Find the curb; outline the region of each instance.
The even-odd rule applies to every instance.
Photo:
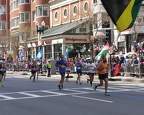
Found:
[[[143,78],[139,78],[127,77],[110,77],[109,80],[112,81],[120,81],[131,82],[144,83],[144,79]]]

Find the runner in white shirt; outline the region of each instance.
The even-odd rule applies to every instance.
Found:
[[[88,64],[87,62],[87,65],[84,67],[87,69],[89,77],[90,77],[90,84],[92,87],[92,83],[94,79],[94,73],[95,75],[96,66],[94,62],[93,64],[91,59]]]

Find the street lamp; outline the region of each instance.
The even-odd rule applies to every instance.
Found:
[[[38,39],[38,45],[40,45],[40,49],[42,50],[41,36],[42,33],[44,33],[45,22],[43,21],[41,22],[41,26],[43,27],[39,27],[39,24],[36,20],[35,24],[37,29]],[[43,74],[42,65],[42,56],[41,58],[41,68],[40,66],[41,70],[41,74]]]

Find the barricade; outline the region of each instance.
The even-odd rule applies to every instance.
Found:
[[[119,72],[121,76],[124,76],[129,77],[130,76],[135,77],[139,77],[140,75],[140,70],[139,70],[141,67],[141,74],[144,78],[144,64],[139,65],[137,64],[126,64],[128,65],[123,64],[122,64],[120,69],[119,67]],[[139,68],[139,66],[140,66],[140,67]],[[115,69],[115,71],[116,71],[116,70]]]

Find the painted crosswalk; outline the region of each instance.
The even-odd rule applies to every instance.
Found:
[[[104,92],[104,87],[97,87],[99,88],[95,91],[90,87],[80,87],[78,88],[66,88],[62,90],[55,89],[47,90],[42,90],[28,91],[14,92],[0,93],[0,101],[13,100],[23,99],[38,98],[49,97],[62,96],[66,96],[70,95],[74,97],[79,97],[79,95],[86,94],[93,94],[97,92],[97,93],[101,93]],[[109,90],[107,91],[112,92],[133,92],[144,93],[144,86],[124,85],[111,85],[110,87],[109,85]],[[90,96],[89,99],[91,99]]]

